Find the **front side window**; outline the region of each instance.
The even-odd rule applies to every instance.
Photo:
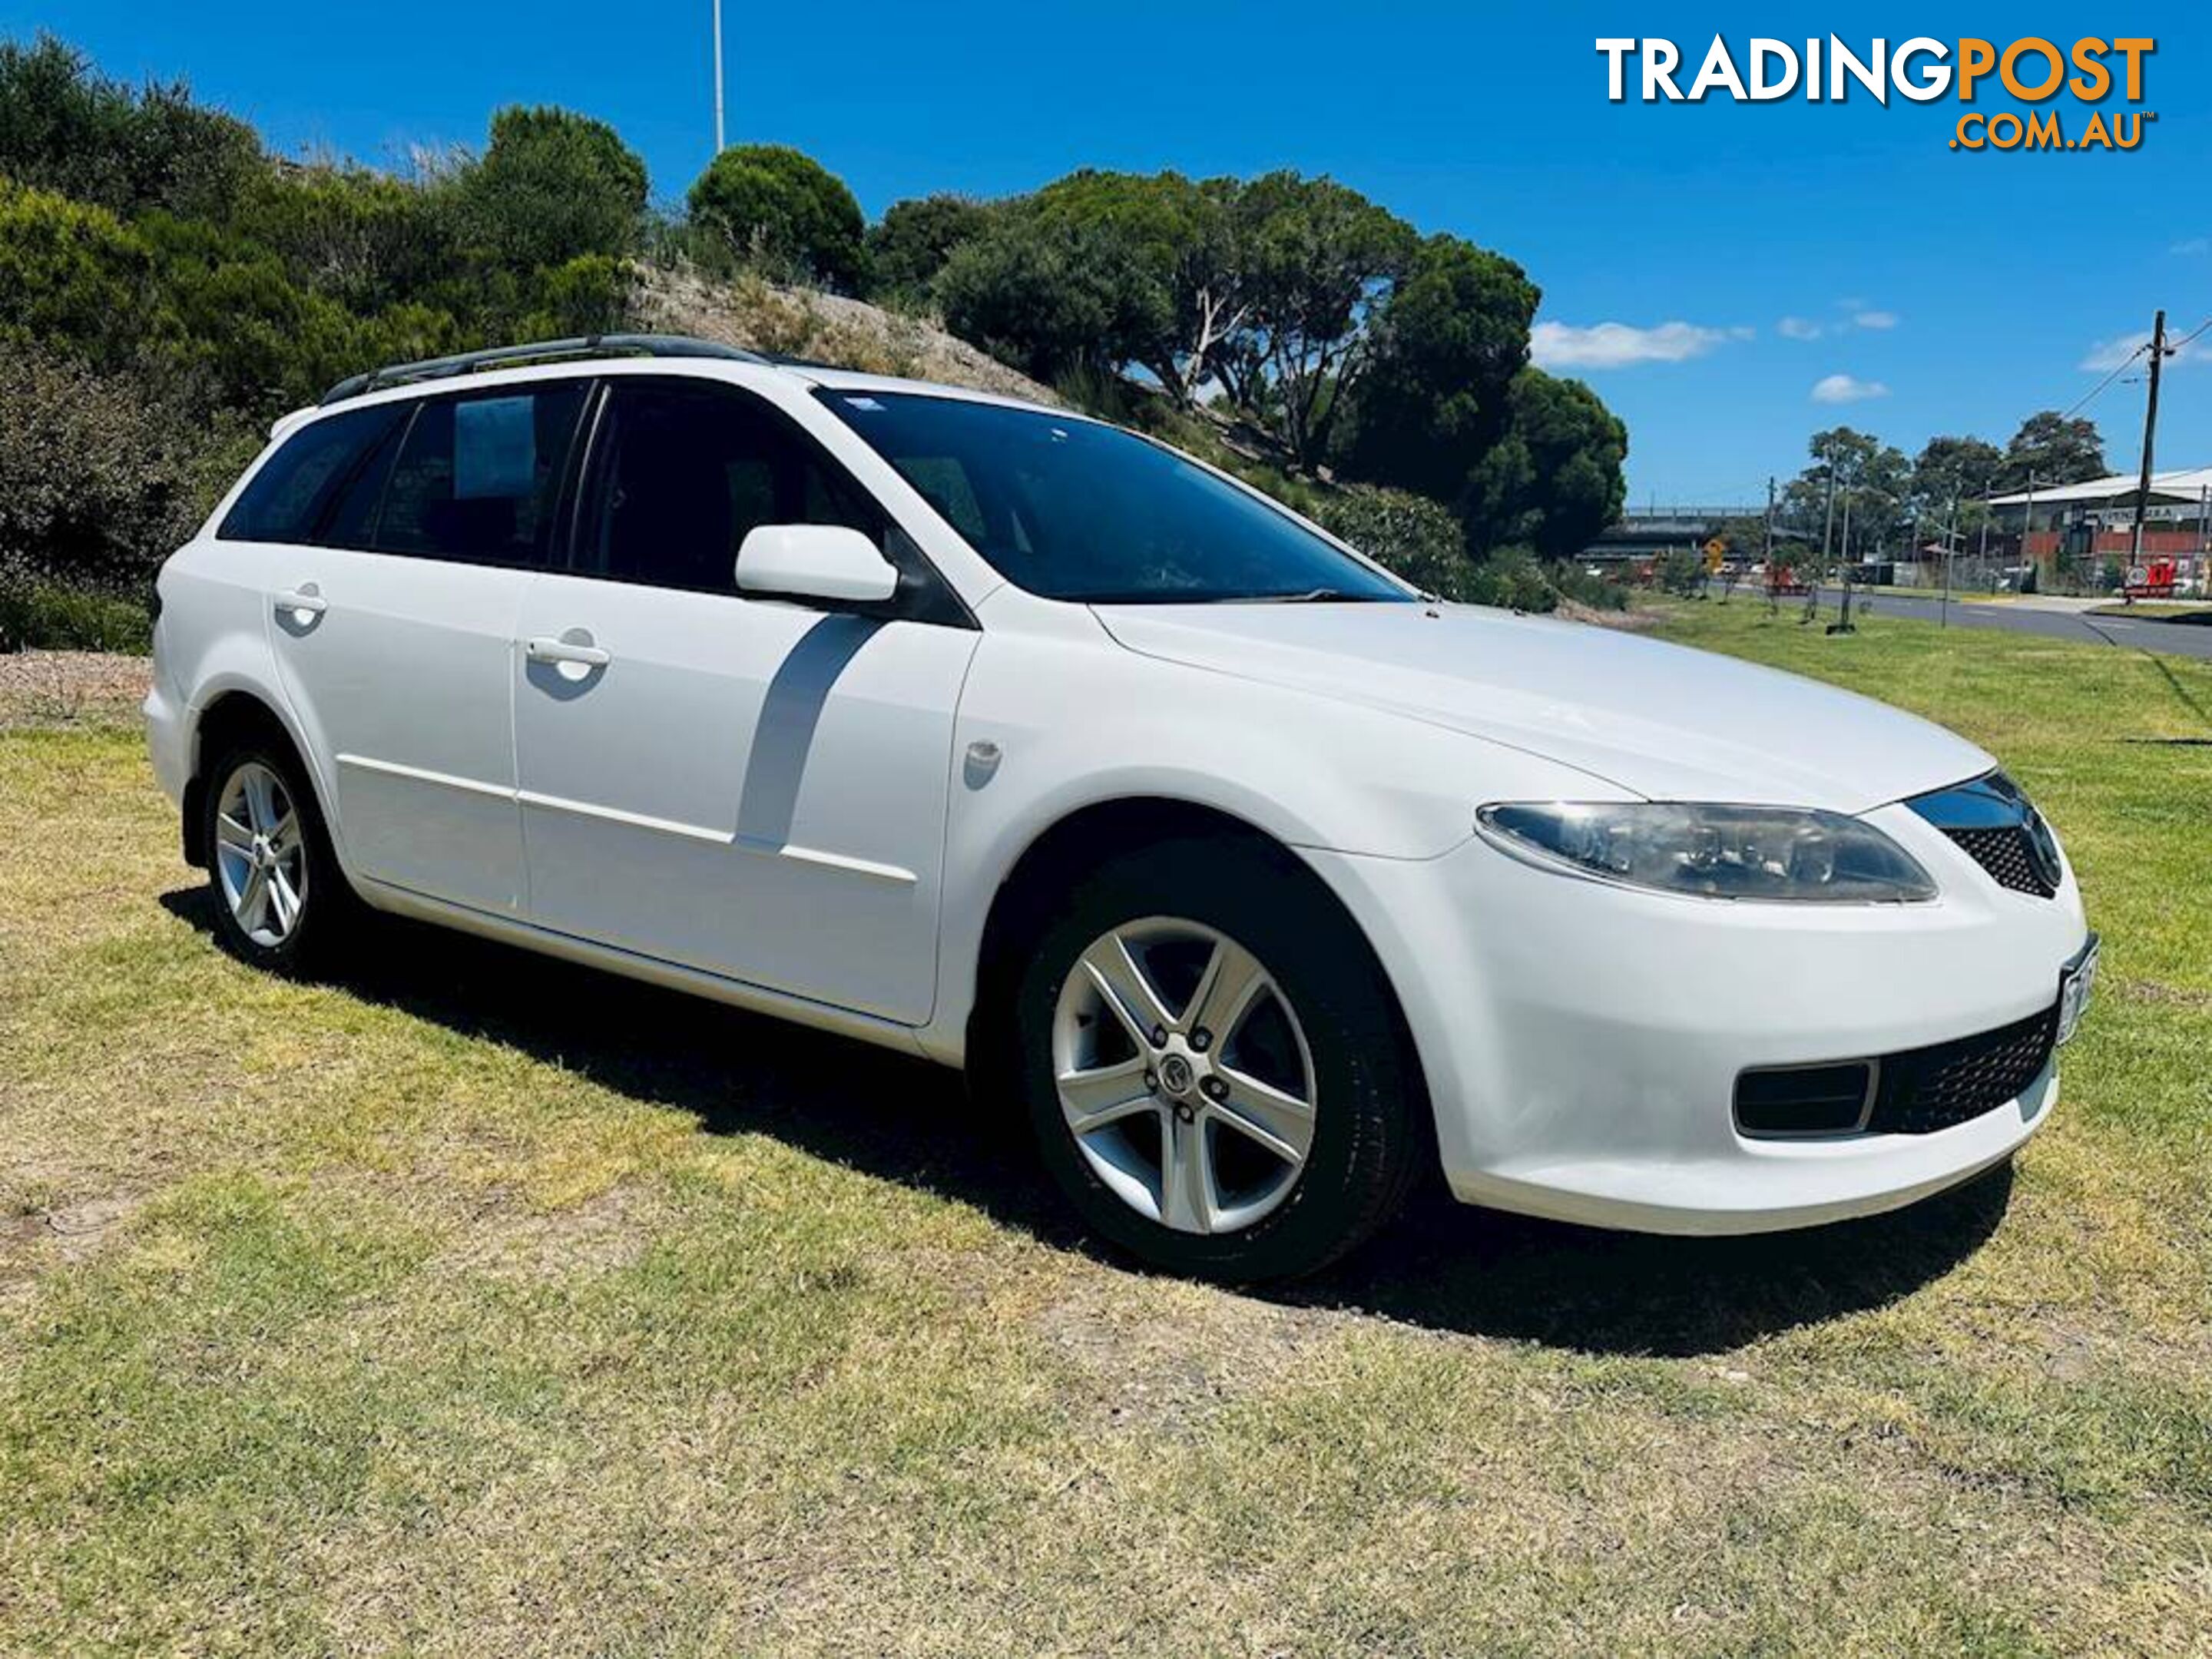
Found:
[[[561,382],[468,397],[429,399],[420,404],[385,486],[372,542],[378,550],[473,563],[529,567],[545,562],[560,480],[586,391],[581,382]]]
[[[334,414],[313,421],[291,435],[253,477],[224,518],[216,534],[225,540],[307,543],[319,539],[319,529],[332,503],[368,468],[380,446],[398,429],[408,411],[404,404],[387,404]]]
[[[1002,575],[1042,597],[1087,603],[1168,603],[1307,599],[1405,601],[1414,596],[1279,510],[1165,448],[1109,426],[1079,418],[924,393],[854,392],[825,389],[816,395],[896,469]]]
[[[735,592],[735,557],[747,533],[761,525],[834,524],[860,530],[884,545],[886,528],[882,513],[783,419],[750,398],[725,387],[611,382],[597,440],[596,481],[586,505],[576,555],[580,574],[720,595]]]

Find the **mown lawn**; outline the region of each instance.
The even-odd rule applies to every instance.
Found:
[[[0,735],[0,1650],[3,1650],[927,1653],[2169,1652],[2212,1644],[2212,671],[2129,653],[1874,617],[1858,637],[1833,640],[1741,597],[1675,612],[1679,636],[1829,678],[1946,720],[2005,758],[2066,835],[2106,944],[2101,1000],[2069,1058],[2063,1102],[2014,1170],[1902,1216],[1763,1242],[1650,1242],[1428,1206],[1344,1272],[1285,1296],[1233,1295],[1128,1272],[1071,1238],[1008,1128],[977,1116],[947,1074],[443,934],[381,929],[343,982],[307,988],[263,979],[222,957],[131,730],[97,721],[15,719]]]

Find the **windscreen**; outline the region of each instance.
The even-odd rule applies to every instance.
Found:
[[[823,390],[818,395],[1012,582],[1043,597],[1085,603],[1178,603],[1284,600],[1406,601],[1410,593],[1255,496],[1154,443],[1091,421],[933,395]]]

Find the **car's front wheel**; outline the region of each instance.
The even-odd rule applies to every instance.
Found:
[[[1314,1272],[1362,1242],[1395,1209],[1425,1147],[1419,1090],[1388,986],[1364,940],[1315,879],[1279,856],[1231,842],[1198,840],[1151,848],[1115,860],[1085,880],[1026,964],[1017,1007],[1025,1098],[1046,1164],[1091,1227],[1127,1250],[1175,1271],[1249,1281]]]
[[[354,909],[354,899],[337,864],[316,803],[293,757],[268,742],[246,742],[216,757],[204,797],[204,836],[219,937],[234,955],[279,972],[302,972],[319,964]]]

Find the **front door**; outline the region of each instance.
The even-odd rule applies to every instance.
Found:
[[[978,636],[962,614],[930,603],[929,574],[877,505],[786,416],[726,384],[625,377],[610,381],[577,527],[572,572],[536,578],[524,599],[514,720],[532,920],[544,927],[809,999],[915,1024],[927,1022],[934,1002],[937,926],[956,700]],[[738,596],[734,556],[745,532],[758,523],[849,524],[880,538],[902,568],[902,599],[874,613]]]

